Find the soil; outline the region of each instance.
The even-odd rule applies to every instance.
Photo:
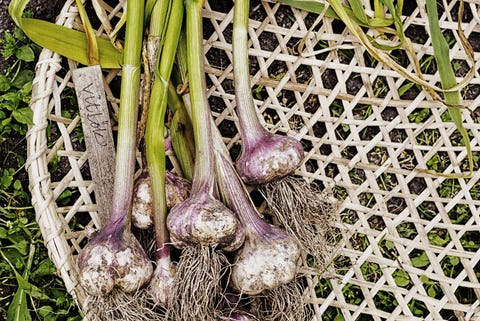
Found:
[[[0,39],[3,39],[4,37],[5,32],[13,32],[14,24],[8,13],[8,5],[10,1],[4,0],[0,0]],[[11,63],[11,61],[6,59],[1,56],[0,57],[0,74],[5,74],[9,64]],[[0,50],[3,47],[0,43]]]

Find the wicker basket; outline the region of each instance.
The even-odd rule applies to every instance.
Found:
[[[470,142],[476,162],[474,175],[468,179],[455,179],[429,175],[417,169],[431,168],[443,173],[460,173],[467,168],[467,155],[453,123],[442,121],[447,109],[414,86],[410,88],[404,78],[380,64],[373,63],[365,51],[341,24],[331,19],[283,6],[277,3],[253,1],[249,33],[252,81],[257,106],[265,126],[274,132],[286,133],[302,141],[306,151],[306,160],[296,173],[309,181],[315,181],[334,191],[348,235],[345,245],[339,250],[338,269],[332,274],[320,276],[314,272],[307,277],[309,286],[307,295],[315,311],[315,320],[480,320],[480,174],[478,162],[480,154],[480,77],[478,73],[462,93],[467,109],[463,110],[464,123],[470,134]],[[87,234],[100,223],[94,200],[94,187],[86,166],[88,157],[78,140],[79,118],[67,101],[71,84],[71,72],[77,65],[43,49],[38,62],[32,100],[34,123],[28,133],[28,169],[33,203],[49,254],[68,290],[82,307],[87,296],[78,284],[75,269],[75,256],[85,243]],[[238,148],[239,136],[236,132],[232,78],[231,26],[233,14],[231,2],[206,3],[204,13],[206,66],[209,98],[217,123],[229,148]],[[424,31],[428,29],[424,0],[406,3],[404,25],[420,61],[428,64],[433,52],[430,39]],[[468,66],[466,56],[458,42],[456,15],[458,1],[443,1],[444,10],[440,17],[440,25],[453,42],[450,53],[460,73]],[[474,44],[477,70],[480,63],[480,20],[477,0],[467,0],[463,27],[466,35]],[[118,112],[117,70],[105,71],[106,92],[113,116]],[[69,0],[59,16],[56,23],[75,28],[80,25],[73,2]],[[124,9],[119,5],[104,11],[110,19],[118,19]],[[426,82],[439,85],[439,75],[427,67]],[[49,171],[59,164],[64,166],[53,177]],[[305,45],[301,53],[295,52],[300,41]],[[84,230],[72,230],[72,226],[85,226]],[[405,59],[405,67],[412,71],[412,65]],[[110,30],[105,25],[98,30]]]

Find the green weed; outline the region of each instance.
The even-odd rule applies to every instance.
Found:
[[[39,227],[35,221],[35,215],[27,188],[27,179],[25,171],[25,135],[27,131],[27,125],[31,124],[33,114],[29,105],[34,74],[32,66],[40,49],[28,40],[20,29],[16,28],[13,33],[6,33],[1,43],[1,55],[13,62],[4,74],[0,75],[0,147],[3,158],[0,164],[0,282],[1,286],[0,311],[0,319],[9,321],[13,320],[78,321],[82,319],[72,297],[68,294],[62,281],[56,274],[56,269],[48,256]]]
[[[24,125],[32,124],[32,112],[28,105],[30,98],[32,86],[32,81],[34,77],[34,72],[29,69],[25,69],[25,64],[32,63],[35,59],[35,53],[39,51],[39,47],[29,41],[20,29],[16,28],[13,34],[7,32],[0,44],[3,48],[0,52],[3,58],[9,58],[14,59],[14,63],[8,67],[8,69],[4,75],[0,75],[0,139],[3,139],[14,132],[25,136],[26,128]]]

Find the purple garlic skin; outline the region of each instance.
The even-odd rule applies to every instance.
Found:
[[[112,248],[116,246],[107,241],[103,244],[87,245],[81,252],[77,262],[79,269],[79,281],[82,286],[90,295],[97,296],[102,296],[111,292],[115,285],[115,280],[116,276],[114,271],[113,262],[115,258],[115,252]]]
[[[134,292],[149,281],[153,272],[153,268],[151,263],[141,246],[134,236],[129,232],[125,232],[121,235],[122,239],[113,235],[102,235],[101,231],[97,236],[90,240],[86,247],[80,253],[77,262],[80,283],[89,294],[95,296],[103,296],[109,294],[115,286],[128,293]]]
[[[167,171],[166,176],[165,188],[167,204],[167,208],[170,209],[187,199],[189,197],[191,189],[191,183],[186,179],[176,175],[171,172]]]
[[[135,181],[133,202],[132,207],[132,224],[139,229],[147,229],[153,226],[153,217],[154,213],[153,204],[151,181],[150,177],[147,171],[144,171]],[[191,189],[191,185],[189,181],[174,174],[168,171],[166,173],[165,187],[166,201],[167,209],[171,209],[177,204],[188,198]]]
[[[296,242],[291,238],[281,229],[270,225],[272,231],[267,231],[267,235],[248,237],[253,234],[247,234],[247,239],[244,245],[239,251],[232,269],[231,280],[232,287],[243,293],[250,295],[254,295],[266,290],[271,290],[294,279],[296,275],[301,251]]]
[[[215,199],[208,194],[200,192],[190,196],[188,199],[172,208],[167,218],[167,227],[170,233],[171,240],[175,246],[181,248],[187,245],[218,246],[221,247],[227,246],[235,240],[238,224],[235,214],[231,211],[221,202]]]
[[[171,261],[169,256],[165,256],[157,260],[157,266],[150,281],[149,291],[155,303],[165,308],[167,307],[169,302],[169,298],[173,284],[175,272],[175,266]]]
[[[248,184],[263,184],[283,177],[295,171],[300,165],[304,156],[303,148],[300,142],[292,137],[273,134],[266,132],[263,138],[255,141],[255,144],[246,144],[242,146],[242,151],[236,162],[236,167],[239,174],[243,181]]]

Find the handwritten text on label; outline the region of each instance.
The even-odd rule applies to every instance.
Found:
[[[99,94],[95,95],[95,91],[91,90],[93,83],[88,83],[85,87],[80,90],[80,96],[82,98],[86,112],[87,125],[92,129],[92,133],[95,140],[98,145],[103,146],[107,146],[107,139],[109,138],[107,134],[107,130],[109,130],[109,121],[104,119],[105,112],[102,110],[102,106],[99,102],[101,98]]]

